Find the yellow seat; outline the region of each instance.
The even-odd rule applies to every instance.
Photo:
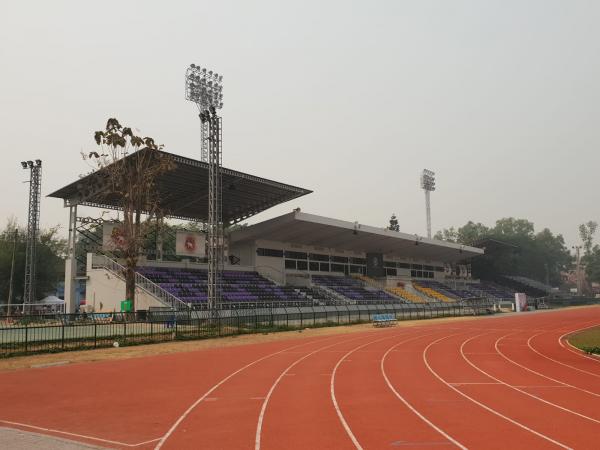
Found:
[[[418,291],[431,298],[438,300],[442,302],[453,302],[453,300],[441,293],[431,288],[421,286],[417,283],[413,282],[413,287]]]
[[[387,289],[388,291],[389,292],[413,303],[426,303],[426,301],[417,295],[414,294],[400,287],[393,287]]]

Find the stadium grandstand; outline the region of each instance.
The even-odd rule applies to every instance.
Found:
[[[220,308],[240,308],[289,305],[434,304],[445,304],[480,299],[498,300],[513,298],[515,292],[502,286],[471,280],[469,260],[483,254],[483,249],[362,224],[295,211],[248,226],[230,228],[226,238],[227,259],[221,279],[222,301]],[[162,240],[156,239],[156,251],[140,258],[136,275],[136,309],[170,309],[206,308],[208,299],[206,258],[165,258]],[[71,251],[66,265],[65,298],[69,312],[78,311],[83,304],[91,311],[119,311],[124,285],[124,266],[118,255],[106,249],[101,236],[96,236],[97,246]],[[223,168],[223,220],[228,227],[247,219],[274,206],[308,194],[310,190]],[[161,176],[157,184],[165,206],[164,217],[204,223],[208,214],[206,206],[208,163],[170,154],[176,164],[175,170]],[[70,228],[75,245],[93,240],[89,227],[84,230],[85,219],[76,215],[78,205],[117,211],[118,205],[116,198],[103,194],[103,172],[99,170],[49,195],[63,200],[70,213]],[[79,281],[85,281],[85,298],[76,298],[75,287]],[[77,255],[88,254],[78,265]]]

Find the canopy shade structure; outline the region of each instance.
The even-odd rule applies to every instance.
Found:
[[[165,152],[160,152],[171,157],[175,163],[175,169],[160,176],[156,181],[165,217],[204,222],[208,217],[208,163]],[[223,194],[222,198],[224,223],[232,224],[248,218],[274,206],[308,194],[312,191],[222,167],[222,176]],[[116,195],[109,193],[102,186],[107,177],[107,168],[102,168],[50,194],[49,197],[64,199],[65,206],[79,205],[116,210],[121,209],[119,199]],[[135,158],[137,153],[133,153],[125,158]]]
[[[357,252],[374,253],[382,253],[386,255],[444,262],[455,262],[485,254],[483,249],[463,245],[375,227],[295,211],[284,215],[234,231],[230,237],[230,243],[267,239],[273,241],[305,245]]]

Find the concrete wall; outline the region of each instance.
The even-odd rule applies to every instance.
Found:
[[[120,302],[125,299],[125,281],[109,271],[101,268],[99,269],[90,269],[87,271],[88,279],[86,285],[86,300],[88,305],[93,305],[96,312],[105,312],[120,311]],[[152,307],[165,307],[162,303],[158,302],[155,298],[138,288],[136,291],[136,310],[146,310]]]
[[[254,243],[250,242],[240,243],[230,244],[229,250],[229,254],[240,258],[240,266],[255,266],[256,264],[255,257],[256,259],[256,252],[255,248]]]

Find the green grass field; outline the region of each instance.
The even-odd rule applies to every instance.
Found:
[[[597,327],[577,333],[569,337],[569,342],[574,346],[588,353],[600,354],[600,327]]]

